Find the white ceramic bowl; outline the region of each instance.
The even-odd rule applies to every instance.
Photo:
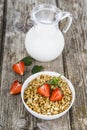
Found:
[[[70,106],[67,108],[69,109],[67,109],[61,113],[54,115],[49,116],[47,115],[43,115],[36,112],[30,109],[26,104],[23,97],[24,95],[24,91],[26,87],[27,87],[29,82],[38,76],[42,74],[46,74],[52,76],[57,76],[57,78],[60,74],[56,72],[46,71],[42,71],[44,72],[40,72],[32,75],[27,78],[24,83],[22,87],[21,95],[22,99],[22,101],[25,107],[28,111],[30,113],[34,116],[40,119],[49,120],[55,119],[61,117],[62,116],[67,112],[68,112],[74,102],[75,98],[75,92],[74,88],[72,84],[66,77],[62,76],[60,77],[63,79],[65,79],[69,86],[71,90],[72,94],[72,100]]]

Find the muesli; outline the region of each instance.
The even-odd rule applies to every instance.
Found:
[[[62,76],[56,77],[55,77],[47,75],[41,75],[31,81],[30,83],[29,81],[28,87],[25,89],[24,94],[24,100],[28,107],[34,111],[41,114],[46,115],[55,115],[60,113],[64,111],[70,106],[72,98],[72,93],[67,82],[60,77]],[[49,84],[50,86],[50,96],[51,96],[53,91],[58,88],[59,89],[62,91],[63,95],[62,99],[60,100],[55,100],[53,101],[49,99],[51,99],[50,97],[46,97],[42,95],[41,96],[38,92],[38,87],[43,86],[45,84]],[[56,80],[59,83],[55,84]],[[53,81],[54,78],[54,83]]]

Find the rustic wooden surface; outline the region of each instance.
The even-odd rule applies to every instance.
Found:
[[[3,16],[5,11],[3,10],[5,9],[4,6],[4,0],[1,0],[0,3],[0,73],[1,71],[1,66],[2,62],[1,64],[2,57],[3,45],[2,46],[4,35],[4,26],[6,25],[3,24],[4,20],[4,17]],[[1,78],[1,72],[0,74],[0,80]]]
[[[44,66],[44,70],[49,70],[58,72],[64,74],[65,76],[71,80],[75,87],[76,94],[76,98],[75,102],[73,106],[67,114],[59,119],[57,119],[53,121],[45,121],[51,129],[49,130],[87,130],[87,1],[85,0],[55,0],[16,0],[1,0],[0,3],[0,76],[1,80],[0,81],[1,85],[0,90],[0,130],[39,130],[37,126],[37,123],[42,122],[44,122],[43,121],[34,117],[26,111],[21,101],[21,99],[20,95],[14,96],[10,95],[9,93],[9,89],[12,82],[16,79],[23,82],[31,73],[30,71],[32,67],[36,64]],[[73,22],[72,26],[69,31],[65,34],[65,42],[66,42],[64,50],[62,55],[55,60],[51,62],[45,63],[43,63],[35,61],[32,66],[30,66],[26,68],[26,74],[22,77],[19,76],[15,74],[12,70],[12,64],[16,62],[27,55],[26,51],[24,47],[24,41],[26,33],[32,26],[32,22],[30,20],[30,12],[34,6],[35,6],[42,3],[47,3],[56,5],[63,10],[70,11],[73,15]],[[62,25],[63,27],[63,22]]]

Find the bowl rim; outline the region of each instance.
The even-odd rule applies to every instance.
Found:
[[[21,92],[21,95],[22,101],[24,105],[28,112],[32,114],[34,116],[40,119],[49,120],[56,119],[66,114],[72,106],[75,100],[75,91],[74,87],[69,79],[68,79],[63,75],[60,74],[60,73],[52,71],[41,71],[43,72],[39,72],[32,75],[27,78],[23,84]],[[58,114],[54,115],[46,115],[40,114],[30,109],[26,104],[23,97],[25,88],[27,88],[29,82],[40,75],[42,74],[45,74],[53,76],[57,76],[61,75],[62,79],[66,80],[66,82],[68,82],[69,87],[72,93],[72,100],[70,106],[64,111]]]

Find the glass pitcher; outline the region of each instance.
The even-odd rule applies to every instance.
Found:
[[[63,12],[55,6],[51,5],[43,4],[34,8],[31,13],[31,18],[34,22],[34,26],[27,32],[25,40],[25,47],[30,56],[39,61],[46,62],[53,60],[59,56],[62,52],[64,47],[64,37],[58,26],[58,23],[62,20],[66,18],[67,18],[67,22],[65,27],[64,27],[63,31],[65,34],[71,25],[72,21],[72,17],[70,13],[68,12]]]

